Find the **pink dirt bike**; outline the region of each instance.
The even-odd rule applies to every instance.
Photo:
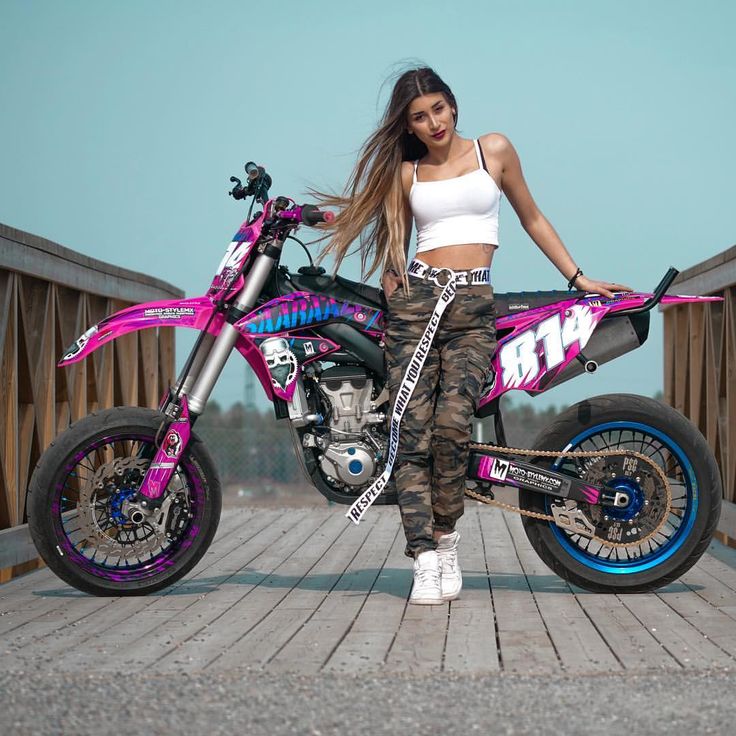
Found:
[[[269,198],[270,177],[263,168],[249,162],[245,187],[237,178],[230,194],[236,199],[251,197],[264,208],[242,224],[228,248],[205,296],[143,304],[120,311],[90,328],[68,349],[58,366],[78,362],[107,342],[131,331],[172,325],[197,329],[200,334],[176,382],[161,402],[159,411],[125,406],[97,412],[71,425],[44,453],[31,479],[28,502],[30,529],[39,553],[54,572],[77,589],[99,595],[139,595],[159,590],[188,574],[212,543],[221,511],[221,489],[215,464],[193,428],[233,348],[248,361],[274,405],[276,417],[290,422],[296,455],[310,481],[328,499],[352,506],[347,516],[356,522],[369,502],[396,504],[396,493],[390,482],[371,496],[388,458],[390,414],[382,345],[385,303],[380,290],[339,277],[333,279],[311,263],[293,273],[279,263],[284,244],[299,226],[330,221],[332,214],[284,197]],[[661,402],[634,395],[606,395],[583,401],[563,412],[537,439],[533,451],[506,448],[499,398],[511,389],[537,394],[639,346],[647,339],[650,311],[657,303],[700,302],[706,297],[663,296],[678,272],[671,268],[653,294],[621,293],[610,299],[585,293],[555,291],[496,295],[498,348],[491,358],[476,417],[494,416],[495,445],[472,445],[468,467],[468,494],[492,503],[494,485],[517,487],[525,531],[534,549],[551,569],[565,579],[592,591],[641,592],[664,585],[688,570],[706,549],[718,520],[721,494],[718,467],[703,437],[687,419]]]

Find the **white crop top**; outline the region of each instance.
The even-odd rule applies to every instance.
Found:
[[[498,245],[498,218],[501,192],[493,177],[487,172],[478,141],[474,142],[479,168],[467,174],[448,179],[422,182],[416,180],[418,161],[414,162],[413,183],[408,197],[417,228],[417,253],[445,246],[470,243],[480,243]]]

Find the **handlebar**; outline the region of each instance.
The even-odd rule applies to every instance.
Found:
[[[321,223],[328,223],[333,221],[335,217],[334,213],[330,211],[322,211],[315,205],[305,204],[303,205],[294,207],[293,209],[278,212],[276,216],[281,219],[293,221],[298,224],[300,223],[309,226],[314,226]]]
[[[300,207],[301,213],[301,219],[302,223],[308,226],[313,226],[322,223],[328,223],[334,221],[335,215],[333,211],[322,211],[315,205],[305,204]]]
[[[237,177],[231,176],[229,181],[236,184],[229,193],[234,199],[240,200],[253,195],[260,204],[266,205],[268,198],[268,191],[272,184],[272,178],[263,167],[249,161],[244,165],[247,181],[245,187]],[[286,197],[278,197],[275,201],[275,211],[272,210],[272,216],[285,220],[290,220],[297,224],[303,224],[310,226],[332,222],[335,218],[335,214],[330,211],[322,211],[316,205],[306,204],[286,210],[292,200]]]
[[[228,194],[237,200],[244,199],[249,196],[254,196],[259,203],[265,204],[268,199],[268,191],[272,184],[272,178],[266,171],[264,167],[259,166],[253,162],[247,162],[244,167],[248,180],[246,187],[242,187],[242,182],[237,177],[231,176],[229,181],[235,184],[234,188]]]

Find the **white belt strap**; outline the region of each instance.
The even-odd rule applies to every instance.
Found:
[[[471,285],[490,284],[490,267],[479,267],[474,269],[465,271],[454,271],[455,281],[457,285]],[[444,272],[450,271],[450,269],[432,267],[420,260],[415,258],[408,266],[407,273],[412,276],[429,279],[439,286],[444,286],[439,282],[437,277]]]
[[[401,382],[397,395],[390,424],[389,447],[385,469],[381,475],[351,506],[345,515],[357,525],[364,514],[383,490],[391,475],[398,449],[400,422],[415,388],[444,311],[453,300],[456,292],[456,273],[449,269],[435,269],[439,272],[444,271],[449,273],[449,278],[442,291],[423,334],[416,347]]]

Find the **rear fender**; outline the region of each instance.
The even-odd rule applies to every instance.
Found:
[[[497,329],[505,333],[499,341],[497,350],[491,360],[493,384],[479,400],[479,410],[509,390],[523,390],[531,394],[541,392],[554,385],[566,367],[582,353],[601,320],[641,307],[653,295],[627,292],[616,294],[612,299],[596,295],[560,301],[549,305],[503,316],[496,321]],[[718,301],[720,297],[674,295],[661,298],[661,305]]]

